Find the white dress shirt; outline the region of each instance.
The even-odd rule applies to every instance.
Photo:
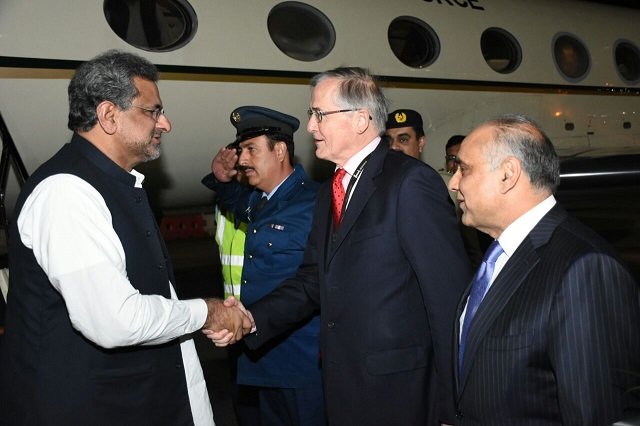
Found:
[[[347,197],[346,202],[345,211],[348,205],[352,195],[354,192],[360,176],[356,176],[356,180],[349,193],[346,193],[350,180],[366,157],[372,153],[377,147],[381,140],[381,138],[377,137],[368,144],[361,150],[353,156],[345,163],[343,167],[346,172],[342,182]]]
[[[525,213],[509,225],[497,239],[503,251],[498,258],[495,263],[494,271],[487,288],[487,293],[500,272],[522,242],[531,231],[538,223],[551,209],[556,203],[556,198],[551,194],[550,196]],[[460,325],[464,324],[464,320],[466,313],[466,305],[460,317]],[[462,331],[462,326],[460,326],[460,335]]]
[[[28,197],[17,220],[20,237],[24,245],[32,250],[37,261],[48,277],[51,285],[63,296],[73,327],[89,340],[104,348],[161,344],[179,337],[191,408],[195,425],[215,425],[206,385],[193,340],[188,334],[202,328],[207,316],[207,306],[203,299],[178,300],[172,285],[169,281],[171,300],[159,295],[142,295],[128,281],[124,249],[112,225],[111,214],[102,196],[87,182],[71,174],[58,174],[43,180]],[[144,176],[133,169],[132,173],[136,178],[135,187],[141,187]]]
[[[543,217],[547,214],[556,203],[556,200],[552,194],[550,196],[528,211],[513,222],[506,228],[498,238],[498,241],[503,250],[503,252],[496,261],[493,275],[489,284],[489,288],[504,266],[522,242]]]

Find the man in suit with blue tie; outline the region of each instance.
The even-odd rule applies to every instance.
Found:
[[[553,193],[559,181],[559,160],[551,142],[537,124],[526,116],[508,115],[481,124],[462,142],[457,161],[459,166],[448,187],[456,193],[463,213],[462,222],[496,238],[458,307],[454,351],[458,356],[456,367],[457,420],[460,425],[488,424],[534,425],[609,425],[622,418],[627,410],[638,407],[638,393],[626,391],[637,386],[640,369],[640,297],[638,285],[611,247],[591,230],[572,218],[556,202]]]

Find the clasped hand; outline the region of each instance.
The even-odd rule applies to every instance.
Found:
[[[246,310],[240,301],[231,296],[224,301],[217,299],[207,299],[208,313],[207,319],[202,331],[216,346],[223,347],[237,342],[245,335],[249,333],[255,326],[253,319],[249,311]]]

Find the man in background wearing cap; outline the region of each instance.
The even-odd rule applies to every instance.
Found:
[[[294,274],[302,260],[311,225],[318,184],[309,179],[301,165],[293,165],[294,146],[293,135],[299,126],[299,121],[293,117],[264,107],[246,106],[233,110],[230,119],[237,131],[236,143],[239,149],[222,148],[212,161],[212,173],[203,178],[203,183],[217,193],[218,203],[234,213],[236,218],[248,223],[242,274],[241,297],[244,304],[252,304],[270,292],[281,282]],[[240,425],[325,425],[325,419],[319,352],[319,318],[317,315],[298,324],[294,331],[282,338],[273,341],[253,353],[243,346],[237,365],[238,398],[235,405]],[[242,170],[253,189],[239,183],[235,178],[238,169]],[[258,418],[252,417],[257,408]]]
[[[392,150],[401,151],[410,156],[420,160],[420,155],[426,143],[426,137],[423,128],[423,123],[421,115],[416,111],[408,109],[398,109],[389,114],[386,124],[386,130],[385,134],[388,140],[389,146]]]

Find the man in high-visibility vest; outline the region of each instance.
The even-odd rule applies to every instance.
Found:
[[[236,220],[234,214],[220,205],[216,205],[215,212],[216,228],[215,239],[218,245],[224,289],[224,295],[225,299],[232,296],[239,300],[241,295],[241,284],[247,226],[246,222]],[[255,423],[259,410],[247,408],[243,410],[235,409],[240,425]],[[231,377],[235,379],[237,375],[237,362],[241,353],[240,346],[236,345],[228,349],[229,366],[231,371]],[[241,390],[237,383],[233,383],[232,390],[232,398],[236,407],[240,406],[246,398],[242,396]],[[243,183],[242,172],[238,171],[238,181]],[[232,149],[237,145],[227,147]]]
[[[219,204],[216,204],[215,211],[216,230],[215,235],[215,240],[217,244],[220,257],[225,299],[232,296],[240,300],[242,271],[247,227],[247,223],[239,220],[234,216],[233,212],[225,208]],[[239,170],[235,179],[242,184],[248,185],[243,172]],[[234,142],[227,146],[227,148],[238,149],[238,144]]]
[[[222,269],[222,274],[224,286],[224,297],[234,296],[235,298],[240,299],[240,288],[244,255],[245,242],[247,226],[247,222],[236,221],[233,213],[222,208],[216,205],[215,215],[216,223],[216,228],[215,239],[218,245],[219,252]]]

